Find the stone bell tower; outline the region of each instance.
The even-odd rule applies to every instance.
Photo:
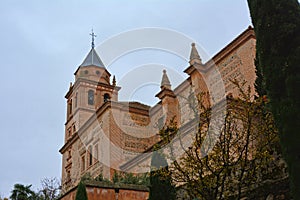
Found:
[[[67,100],[67,117],[65,125],[65,142],[95,113],[95,111],[106,102],[111,100],[116,101],[118,100],[118,92],[120,88],[116,86],[116,81],[114,75],[112,81],[110,80],[112,75],[108,72],[99,56],[96,51],[94,47],[94,38],[96,35],[92,32],[91,34],[92,38],[92,42],[91,49],[82,63],[77,69],[74,74],[75,76],[75,81],[73,86],[71,82],[69,90],[65,96]]]
[[[75,80],[74,84],[71,83],[68,91],[65,97],[67,100],[67,108],[65,128],[65,134],[64,145],[60,151],[63,157],[62,160],[62,184],[64,189],[75,183],[74,177],[78,177],[79,170],[78,169],[78,159],[74,159],[78,157],[78,144],[75,145],[74,141],[78,139],[79,134],[78,133],[83,125],[94,115],[96,111],[108,101],[118,101],[118,91],[121,89],[116,84],[115,76],[111,81],[111,75],[108,71],[94,48],[94,37],[96,36],[93,32],[91,33],[92,41],[91,49],[82,63],[77,69],[74,74],[75,76]]]

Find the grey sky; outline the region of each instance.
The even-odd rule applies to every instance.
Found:
[[[69,82],[73,81],[73,73],[81,63],[90,49],[90,38],[89,34],[92,27],[97,35],[96,46],[112,36],[128,30],[145,27],[160,27],[178,31],[192,38],[205,49],[209,56],[212,56],[248,27],[251,23],[246,0],[175,0],[119,1],[79,0],[69,1],[53,0],[49,1],[31,0],[1,0],[0,5],[1,74],[0,85],[1,96],[0,111],[0,153],[1,157],[0,178],[0,195],[8,196],[15,183],[32,184],[34,188],[39,187],[41,178],[48,177],[60,177],[61,171],[61,157],[58,151],[63,143],[65,115],[65,101],[64,96],[69,86]],[[148,52],[146,58],[142,51],[125,56],[116,61],[109,69],[112,74],[116,74],[118,81],[131,66],[136,66],[151,62],[160,63],[166,66],[174,66],[183,69],[189,65],[185,61],[163,52]]]

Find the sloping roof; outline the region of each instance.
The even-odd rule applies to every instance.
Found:
[[[86,57],[81,65],[80,65],[81,67],[88,66],[92,65],[105,68],[105,67],[99,56],[94,48],[92,48]]]

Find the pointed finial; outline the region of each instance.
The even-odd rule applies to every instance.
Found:
[[[95,37],[96,37],[98,36],[94,34],[93,29],[90,31],[93,31],[89,34],[92,36],[92,40],[91,47],[94,48],[95,44],[94,46],[94,41]]]
[[[112,82],[113,86],[116,86],[116,82],[115,75],[113,77],[113,81]]]
[[[192,64],[197,63],[202,64],[202,61],[196,48],[196,47],[195,43],[192,43],[191,46],[192,46],[191,50],[190,59],[190,63]]]
[[[161,84],[161,89],[166,88],[167,89],[171,89],[171,85],[165,69],[164,68],[163,73]]]

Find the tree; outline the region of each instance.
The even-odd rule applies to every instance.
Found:
[[[7,200],[9,199],[5,197],[3,198],[0,194],[0,200]]]
[[[270,107],[274,117],[280,136],[280,140],[284,157],[287,163],[290,177],[291,189],[294,199],[300,199],[300,139],[299,135],[300,125],[300,94],[299,90],[300,86],[300,8],[298,0],[248,0],[248,3],[256,37],[256,46],[257,74],[260,79],[256,81],[263,84],[258,84],[258,92],[265,90],[270,102]]]
[[[25,185],[20,184],[16,184],[15,183],[14,188],[11,192],[12,193],[10,197],[13,200],[54,200],[58,199],[60,191],[60,184],[57,178],[45,178],[41,180],[41,186],[42,188],[38,190],[38,192],[31,190],[31,185],[23,186]]]
[[[115,184],[120,182],[120,176],[115,170],[112,178],[112,182]]]
[[[127,184],[140,185],[149,186],[149,174],[147,173],[139,174],[135,174],[131,173],[114,171],[113,178],[112,176],[112,181],[103,177],[103,174],[101,173],[93,180],[106,183],[113,185],[114,184]]]
[[[60,184],[57,178],[45,178],[41,180],[41,184],[42,188],[40,189],[38,193],[39,199],[44,200],[54,200],[58,198],[59,197],[60,185]]]
[[[206,152],[210,144],[205,143],[205,138],[211,139],[215,137],[210,131],[211,109],[206,107],[199,102],[201,113],[199,113],[199,126],[198,131],[195,136],[193,145],[186,149],[184,156],[168,167],[172,175],[172,179],[177,185],[181,185],[187,192],[189,197],[208,200],[221,199],[240,199],[248,195],[247,192],[262,186],[266,180],[274,180],[285,177],[284,168],[280,161],[280,151],[277,132],[270,112],[264,111],[265,103],[260,99],[250,102],[249,92],[246,94],[242,92],[242,97],[237,99],[229,98],[227,102],[227,110],[224,123],[217,138],[218,140],[210,153]],[[163,138],[174,135],[179,131],[175,124],[171,124],[162,131]]]
[[[20,184],[16,184],[15,183],[14,188],[11,192],[11,194],[10,199],[15,200],[34,200],[36,197],[35,192],[30,189],[32,185],[27,185],[27,186]]]
[[[151,164],[152,170],[150,174],[150,189],[149,200],[172,200],[176,198],[176,191],[174,186],[171,181],[172,181],[170,176],[165,158],[156,151],[154,151],[152,157]]]
[[[131,173],[125,173],[127,172],[123,173],[122,174],[122,175],[120,179],[120,183],[127,184],[131,184],[140,185],[149,186],[150,184],[149,175],[148,173],[140,174],[135,175]]]
[[[77,189],[76,196],[75,200],[88,200],[86,189],[86,188],[85,184],[81,181],[78,185]]]

